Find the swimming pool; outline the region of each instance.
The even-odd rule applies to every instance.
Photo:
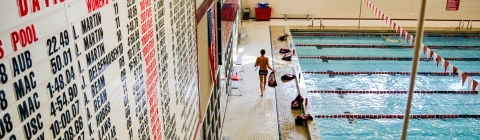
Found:
[[[329,70],[336,72],[398,72],[411,71],[411,61],[384,60],[329,60],[325,62],[320,59],[306,59],[301,56],[339,56],[344,57],[349,56],[364,57],[368,56],[389,57],[413,57],[413,49],[404,47],[410,44],[405,42],[396,43],[392,42],[385,42],[379,34],[371,34],[367,36],[359,34],[341,33],[314,33],[321,35],[313,36],[305,36],[301,33],[292,33],[299,61],[303,72],[325,72]],[[361,94],[351,93],[341,95],[333,93],[310,93],[310,105],[313,109],[313,115],[337,115],[342,114],[346,111],[356,114],[384,115],[395,114],[404,114],[408,94],[374,94],[366,93]],[[404,119],[357,119],[351,125],[346,118],[315,118],[322,138],[327,140],[334,139],[400,139]],[[410,75],[399,75],[379,74],[367,75],[363,74],[357,75],[335,75],[331,76],[324,74],[303,74],[307,89],[312,91],[333,90],[361,91],[408,90]],[[410,119],[408,135],[408,139],[480,139],[480,119],[458,118],[456,119]],[[426,94],[414,93],[411,114],[463,114],[476,115],[480,114],[480,98],[475,94]],[[435,52],[445,58],[480,58],[480,50],[475,49],[480,46],[480,38],[476,35],[436,35],[430,34],[425,36],[424,45],[449,49],[434,49]],[[420,91],[471,91],[471,87],[467,87],[467,81],[463,87],[459,77],[445,76],[417,75],[415,90]],[[464,72],[480,72],[480,61],[448,61]],[[433,61],[421,61],[417,72],[443,72],[442,64],[437,67]],[[356,48],[360,45],[372,45],[372,47]],[[391,39],[399,39],[399,36],[387,36]],[[480,76],[472,76],[476,81],[480,80]],[[428,57],[422,53],[421,57]],[[314,45],[323,45],[318,48]],[[468,46],[463,48],[457,46]],[[296,46],[301,44],[305,46]]]

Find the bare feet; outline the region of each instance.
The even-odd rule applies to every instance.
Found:
[[[265,87],[261,88],[261,97],[263,97],[264,92],[263,88]]]

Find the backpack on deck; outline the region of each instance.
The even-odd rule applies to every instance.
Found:
[[[296,76],[291,74],[283,74],[285,75],[281,76],[281,80],[291,80],[296,78]]]
[[[291,61],[291,56],[293,55],[289,52],[290,53],[285,53],[285,54],[282,58],[282,60]]]
[[[297,95],[297,96],[291,103],[291,108],[294,109],[301,109],[303,104],[303,100],[304,100],[302,96],[301,95]]]
[[[295,118],[295,123],[296,125],[305,126],[306,125],[306,121],[302,115],[300,114],[296,116],[298,117]]]
[[[287,53],[291,52],[291,50],[287,48],[281,48],[279,51],[279,53]]]

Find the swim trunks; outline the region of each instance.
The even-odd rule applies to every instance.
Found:
[[[259,75],[267,75],[268,74],[268,70],[259,70]]]

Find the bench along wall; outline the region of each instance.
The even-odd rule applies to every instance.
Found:
[[[255,18],[255,13],[254,6],[259,2],[268,2],[272,7],[272,18],[283,18],[283,13],[300,14],[313,14],[309,17],[318,18],[358,18],[360,9],[360,0],[260,0],[243,0],[243,7],[252,9],[251,10],[250,18]],[[480,1],[476,0],[461,0],[458,11],[446,11],[446,0],[429,0],[427,2],[426,19],[447,19],[458,20],[462,19],[466,20],[470,19],[475,20],[480,20]],[[421,0],[371,0],[369,1],[391,18],[394,19],[417,19],[418,17]],[[369,8],[362,6],[361,18],[376,18]],[[290,18],[306,18],[306,15],[291,15]]]

